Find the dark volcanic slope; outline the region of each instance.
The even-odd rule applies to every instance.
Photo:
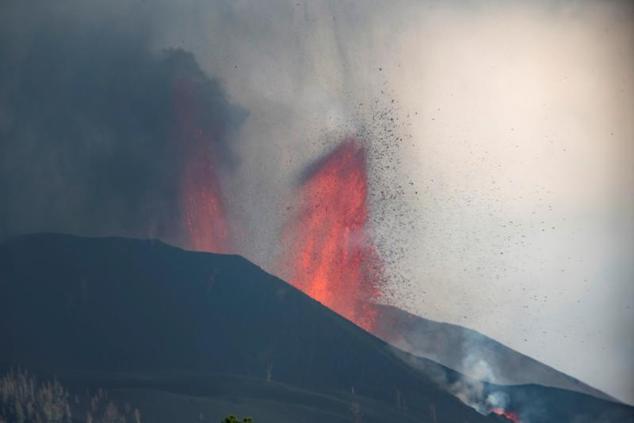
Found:
[[[475,422],[494,421],[498,418],[482,416],[442,390],[427,377],[398,358],[388,346],[290,286],[240,257],[187,252],[156,242],[112,238],[90,239],[56,235],[40,235],[14,239],[0,247],[0,362],[65,376],[74,375],[120,389],[131,387],[224,399],[224,386],[233,387],[233,398],[254,395],[262,401],[277,403],[272,409],[293,411],[292,405],[340,416],[337,421],[350,421],[358,411],[351,411],[366,404],[364,421],[423,420],[442,422]],[[307,412],[304,421],[323,421],[323,416],[312,419]],[[224,384],[217,382],[221,374],[230,375]],[[186,375],[210,375],[202,379]],[[269,377],[273,383],[262,385]]]
[[[391,421],[445,423],[506,421],[501,417],[483,416],[448,393],[448,389],[480,405],[490,392],[509,396],[509,408],[531,418],[523,423],[574,421],[632,422],[632,408],[575,393],[537,386],[503,387],[477,383],[429,360],[403,353],[370,335],[297,290],[240,257],[188,252],[158,242],[111,238],[94,239],[57,235],[41,235],[18,238],[0,245],[0,367],[19,365],[44,374],[56,374],[75,391],[88,387],[106,386],[116,398],[138,405],[151,422],[216,421],[226,413],[253,414],[257,421],[320,423],[326,421],[379,423]]]
[[[429,320],[409,313],[393,306],[378,305],[381,317],[374,333],[382,339],[409,353],[432,360],[470,377],[481,377],[482,363],[486,363],[489,379],[492,383],[513,385],[522,384],[537,384],[576,391],[608,400],[615,400],[604,393],[574,378],[541,363],[473,330],[456,325]]]

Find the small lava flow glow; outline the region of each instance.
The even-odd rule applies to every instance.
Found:
[[[511,411],[505,410],[502,408],[493,408],[492,410],[491,408],[491,413],[501,416],[512,422],[517,423],[521,423],[521,422],[517,413]]]
[[[367,199],[368,189],[365,151],[358,141],[350,138],[341,143],[335,150],[315,164],[300,186],[299,210],[290,227],[290,242],[288,248],[290,263],[290,279],[293,284],[315,299],[367,330],[372,330],[376,318],[375,311],[370,302],[378,293],[378,256],[368,237],[367,231],[368,211]]]
[[[177,138],[183,151],[184,161],[180,182],[180,207],[186,236],[185,243],[190,249],[222,253],[231,251],[230,233],[220,185],[215,167],[215,162],[210,147],[213,143],[213,135],[196,123],[201,120],[194,83],[186,79],[180,79],[175,82],[173,90],[175,110],[177,122]]]

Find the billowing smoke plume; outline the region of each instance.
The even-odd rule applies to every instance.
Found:
[[[231,248],[220,178],[230,171],[235,161],[228,144],[232,132],[244,118],[246,112],[228,102],[220,85],[201,70],[192,54],[179,49],[153,50],[143,30],[128,27],[122,28],[107,20],[89,24],[49,9],[42,20],[25,14],[17,6],[9,9],[0,43],[0,161],[0,236],[39,231],[55,231],[85,234],[155,237],[201,249],[223,251]]]
[[[201,53],[205,73],[194,55],[178,46],[184,24],[169,3],[158,3],[152,7],[115,1],[109,7],[66,0],[58,10],[43,3],[37,7],[6,3],[0,54],[7,65],[0,70],[0,133],[1,139],[0,192],[5,200],[0,205],[0,237],[30,232],[55,231],[91,235],[117,235],[160,238],[192,249],[219,252],[238,252],[275,271],[273,259],[290,253],[276,244],[284,229],[296,222],[297,240],[305,254],[321,255],[321,249],[311,250],[309,240],[333,236],[332,245],[348,237],[343,248],[317,258],[302,277],[299,267],[294,269],[295,279],[316,289],[317,266],[329,266],[329,280],[341,265],[352,265],[352,277],[329,282],[338,301],[323,301],[354,319],[372,320],[363,303],[380,298],[377,282],[369,269],[378,263],[376,249],[371,244],[371,231],[386,222],[371,210],[377,186],[377,151],[392,147],[396,134],[384,134],[377,140],[377,121],[387,121],[386,115],[365,119],[363,99],[359,77],[369,72],[353,71],[342,39],[330,37],[339,33],[339,22],[311,22],[309,14],[342,13],[336,5],[294,10],[292,26],[308,24],[303,33],[329,33],[327,42],[306,52],[327,51],[330,64],[306,66],[318,58],[288,56],[298,47],[284,44],[290,39],[269,36],[267,40],[283,69],[270,81],[271,69],[261,69],[269,59],[227,33],[245,33],[262,18],[287,9],[286,2],[272,2],[270,6],[222,7],[222,3],[200,10],[213,26],[197,25],[188,31],[199,39],[185,43],[200,53],[200,40],[208,40],[211,51],[229,49],[229,60]],[[305,180],[303,194],[296,193],[297,179],[321,155],[348,134],[365,136],[349,161],[348,147],[333,166],[346,175],[339,190],[315,199],[315,187],[322,178],[318,170]],[[295,211],[321,204],[330,211],[321,223],[354,219],[336,228],[318,225],[304,231]],[[314,78],[331,72],[343,78],[316,91]],[[359,203],[336,207],[343,192],[358,192]],[[263,98],[267,87],[281,95],[285,81],[295,85],[294,91],[281,96]],[[252,105],[257,112],[249,118],[240,103]],[[223,86],[227,84],[237,99],[228,101]],[[223,74],[222,84],[208,73]],[[302,149],[290,150],[288,145],[303,143]],[[303,140],[287,130],[302,131]],[[385,187],[391,197],[398,187]],[[241,146],[233,145],[240,134]],[[377,67],[370,72],[382,75]]]
[[[564,370],[632,397],[631,344],[623,341],[631,331],[631,251],[629,188],[631,181],[631,126],[627,126],[632,98],[631,5],[625,1],[448,2],[401,0],[386,2],[347,1],[117,0],[102,2],[87,0],[7,0],[0,2],[0,237],[38,231],[156,237],[194,249],[238,252],[272,272],[283,250],[283,229],[298,216],[297,180],[305,168],[353,134],[367,147],[369,233],[380,255],[390,284],[380,294],[431,318],[472,326]],[[604,346],[612,351],[614,360],[604,361]],[[567,360],[570,349],[578,352],[576,361]],[[505,318],[522,312],[522,321]]]

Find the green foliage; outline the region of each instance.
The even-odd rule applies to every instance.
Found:
[[[253,419],[250,417],[246,417],[241,420],[240,421],[238,417],[231,415],[223,419],[221,423],[254,423]]]

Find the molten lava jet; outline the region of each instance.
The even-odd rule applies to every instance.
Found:
[[[229,252],[231,248],[230,233],[221,190],[212,149],[214,134],[201,123],[205,121],[205,116],[200,116],[205,107],[201,107],[194,82],[188,79],[177,79],[173,87],[174,105],[177,124],[176,135],[183,157],[183,166],[180,182],[180,207],[185,236],[185,243],[190,249],[215,252]]]
[[[286,266],[289,279],[294,285],[315,299],[367,330],[374,328],[376,312],[369,302],[377,297],[380,261],[367,233],[368,211],[368,187],[365,149],[355,140],[350,138],[341,143],[335,150],[312,166],[300,187],[298,212],[287,231],[287,254],[290,264]]]
[[[504,408],[493,408],[490,413],[501,416],[514,423],[521,423],[521,422],[517,413],[503,409]]]

